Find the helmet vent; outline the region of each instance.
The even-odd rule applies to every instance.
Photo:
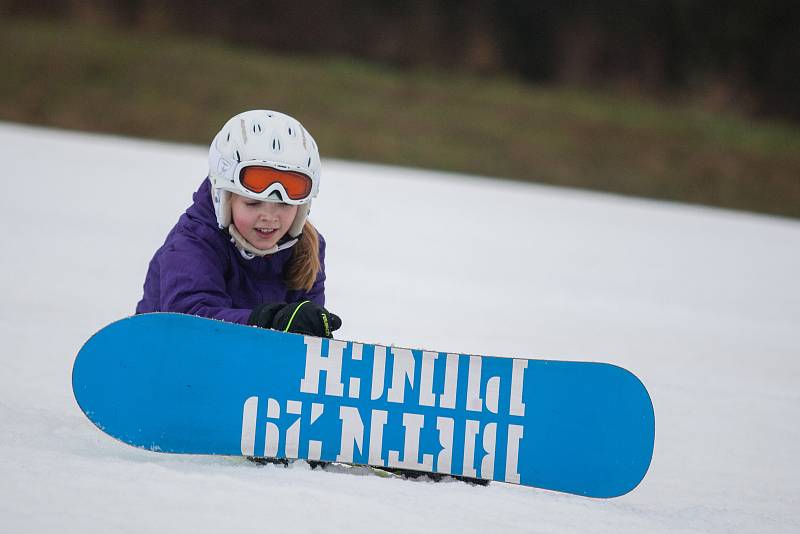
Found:
[[[235,153],[236,158],[237,162],[241,162],[241,158],[240,154],[238,150],[236,150]]]
[[[279,139],[278,138],[274,138],[272,143],[272,147],[273,151],[278,152],[281,150],[281,144]]]
[[[229,142],[230,140],[230,132],[229,130],[226,137],[226,141]]]
[[[254,134],[258,134],[262,133],[262,126],[259,124],[261,123],[255,123],[253,126],[253,132]]]
[[[310,169],[311,165],[311,157],[308,158],[307,167],[309,167]]]

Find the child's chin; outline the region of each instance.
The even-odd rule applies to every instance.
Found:
[[[251,243],[257,248],[262,249],[268,249],[272,247],[277,243],[278,239],[275,237],[265,238],[258,235],[253,235]]]
[[[257,248],[263,250],[269,249],[273,247],[276,243],[275,242],[271,240],[268,241],[262,240],[259,241],[252,244]]]

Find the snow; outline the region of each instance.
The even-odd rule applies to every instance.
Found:
[[[634,371],[648,387],[656,410],[656,450],[650,471],[638,489],[618,499],[598,500],[496,483],[486,488],[312,471],[304,463],[290,468],[256,467],[238,458],[174,456],[133,449],[102,434],[80,412],[72,396],[70,377],[73,358],[84,341],[101,326],[133,312],[148,262],[207,171],[205,148],[50,130],[0,123],[0,155],[5,163],[0,209],[4,230],[0,235],[0,363],[0,532],[219,532],[412,532],[424,530],[462,532],[800,532],[800,286],[800,221],[458,175],[328,160],[324,164],[324,180],[311,217],[328,240],[328,307],[343,317],[344,326],[337,337],[463,352],[612,362]]]

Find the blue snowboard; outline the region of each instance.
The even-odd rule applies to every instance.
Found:
[[[632,373],[614,365],[462,355],[332,340],[273,331],[178,314],[159,313],[135,316],[115,322],[96,333],[80,350],[73,368],[73,389],[78,404],[92,422],[109,435],[131,445],[160,452],[310,459],[425,471],[520,484],[593,497],[621,496],[636,487],[648,470],[654,446],[654,411],[646,389]]]

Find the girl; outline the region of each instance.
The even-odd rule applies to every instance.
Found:
[[[312,199],[318,194],[322,164],[315,141],[298,121],[287,115],[275,111],[251,110],[235,116],[227,122],[213,140],[209,152],[209,174],[193,197],[194,202],[180,218],[150,262],[144,285],[144,293],[135,313],[175,312],[329,338],[341,325],[341,319],[324,308],[324,269],[325,241],[307,219]]]

